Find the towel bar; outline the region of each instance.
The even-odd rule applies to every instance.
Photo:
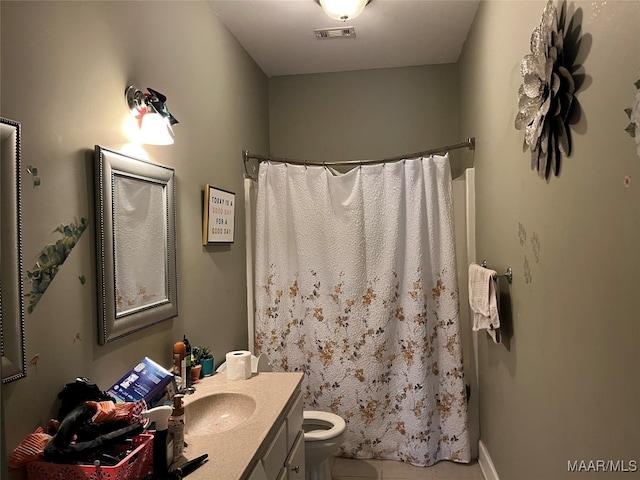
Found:
[[[492,278],[497,279],[496,277],[502,277],[502,276],[506,277],[508,281],[511,285],[513,277],[513,272],[511,267],[508,267],[505,274],[494,274]],[[487,268],[487,261],[483,260],[481,264],[482,268]]]

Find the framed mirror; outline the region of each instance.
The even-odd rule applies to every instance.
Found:
[[[2,267],[0,271],[0,349],[2,357],[2,382],[6,383],[24,377],[26,373],[26,363],[24,341],[24,321],[25,317],[24,298],[24,277],[22,251],[21,181],[20,123],[0,117],[0,225],[2,225],[0,239],[0,260]]]
[[[99,323],[99,343],[103,345],[116,339],[176,316],[178,311],[177,294],[175,204],[175,173],[172,168],[134,158],[96,145],[96,232],[98,248],[97,256]]]

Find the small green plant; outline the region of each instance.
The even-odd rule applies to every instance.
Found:
[[[194,346],[192,350],[193,362],[196,365],[201,364],[201,361],[208,358],[213,358],[209,347]]]

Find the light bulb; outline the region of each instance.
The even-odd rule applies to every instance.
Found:
[[[326,14],[331,18],[345,22],[355,18],[361,14],[368,2],[368,0],[319,0],[321,6]]]
[[[169,131],[169,125],[167,119],[157,113],[146,113],[142,118],[142,124],[139,133],[139,139],[140,143],[152,145],[170,145],[174,143],[174,140]]]

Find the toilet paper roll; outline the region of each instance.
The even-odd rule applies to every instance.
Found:
[[[251,352],[243,350],[238,351],[231,351],[226,354],[227,374],[227,378],[231,380],[244,380],[250,378],[252,374],[251,369]]]

